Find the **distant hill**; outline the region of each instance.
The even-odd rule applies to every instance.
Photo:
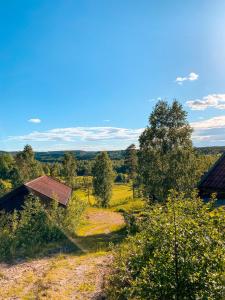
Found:
[[[69,152],[67,151],[51,151],[49,152],[36,152],[35,154],[35,158],[40,161],[44,162],[48,162],[61,161],[65,152]],[[101,153],[98,151],[89,151],[76,150],[72,151],[68,151],[73,153],[75,153],[74,154],[78,160],[91,160],[95,158],[98,153]],[[117,151],[107,151],[109,155],[112,160],[119,160],[124,158],[124,155],[125,151],[123,150],[119,150]]]
[[[221,154],[225,152],[225,146],[211,146],[209,147],[200,147],[196,148],[199,153],[202,154],[213,154],[213,155],[217,154]]]
[[[63,157],[64,153],[69,152],[75,153],[74,154],[78,160],[91,160],[95,158],[100,152],[101,151],[90,151],[76,150],[72,150],[70,151],[53,151],[39,152],[35,152],[35,158],[40,161],[45,162],[50,162],[61,161]],[[113,151],[107,151],[107,152],[112,160],[119,160],[124,158],[124,156],[125,150],[117,150]],[[0,151],[0,155],[5,153],[9,153],[13,155],[14,157],[18,151],[7,152],[5,151]]]
[[[61,161],[65,152],[70,152],[74,153],[77,159],[80,160],[91,160],[95,158],[98,153],[100,153],[100,151],[88,151],[78,150],[74,150],[72,151],[56,151],[36,152],[35,154],[35,158],[40,161],[43,162],[50,162]],[[201,154],[220,154],[224,152],[225,152],[225,146],[214,146],[210,147],[197,147],[196,150]],[[107,151],[109,155],[112,160],[117,160],[124,159],[125,151],[126,150],[117,150],[113,151]],[[13,155],[14,155],[18,152],[9,152]],[[0,154],[5,153],[7,153],[4,151],[0,151]]]

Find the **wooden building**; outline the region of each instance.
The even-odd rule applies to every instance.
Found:
[[[213,166],[203,177],[201,181],[198,186],[200,197],[207,201],[212,193],[216,193],[218,201],[217,200],[217,205],[225,205],[225,152],[216,162]]]
[[[45,203],[46,203],[54,199],[58,201],[60,205],[66,207],[68,203],[72,193],[72,189],[64,184],[48,176],[41,176],[18,187],[0,198],[0,210],[4,210],[9,213],[15,209],[20,210],[24,204],[26,197],[30,194],[37,196]]]

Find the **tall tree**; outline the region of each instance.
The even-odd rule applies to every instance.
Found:
[[[68,185],[73,186],[74,177],[76,176],[76,167],[77,167],[75,155],[71,152],[66,152],[64,155],[62,163],[63,167],[63,174]]]
[[[133,144],[132,144],[126,149],[125,154],[125,165],[126,171],[128,175],[128,179],[132,181],[133,197],[134,198],[135,180],[137,176],[137,169],[138,163],[136,146]]]
[[[0,155],[0,179],[10,179],[10,175],[12,170],[14,166],[14,161],[13,156],[7,153],[4,153]]]
[[[99,206],[104,207],[108,207],[112,194],[113,179],[114,173],[113,175],[112,163],[107,153],[106,152],[102,152],[96,157],[93,169],[93,183],[94,195],[96,196],[98,203]]]
[[[85,194],[87,195],[88,203],[91,204],[90,198],[92,186],[93,186],[92,181],[92,176],[91,178],[92,172],[92,165],[90,161],[83,161],[83,186],[85,190]]]
[[[187,120],[187,113],[183,110],[182,105],[175,100],[171,106],[165,101],[159,101],[155,107],[149,118],[149,125],[142,134],[139,139],[140,144],[139,163],[140,174],[142,178],[145,193],[150,199],[162,201],[165,199],[170,189],[186,192],[194,186],[196,178],[195,157],[194,150],[192,146],[191,136],[192,130]]]
[[[35,159],[35,155],[33,150],[31,146],[27,144],[24,148],[24,150],[16,154],[15,158],[16,166],[17,169],[19,173],[20,177],[23,183],[24,182],[33,179],[41,175],[43,175],[43,170],[40,162],[39,162]]]
[[[56,178],[60,176],[61,170],[62,167],[60,163],[56,162],[52,164],[51,163],[50,170],[50,175],[54,178]]]

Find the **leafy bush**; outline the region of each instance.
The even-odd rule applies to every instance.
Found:
[[[1,227],[0,236],[0,260],[11,259],[18,257],[33,256],[42,251],[48,243],[54,243],[66,239],[66,235],[74,232],[79,223],[82,214],[85,207],[83,202],[81,202],[74,198],[70,201],[67,209],[60,207],[56,201],[53,201],[51,206],[47,208],[42,205],[38,198],[30,195],[25,202],[24,209],[18,212],[16,211],[11,214],[0,214],[0,229]]]
[[[4,180],[0,179],[0,196],[1,196],[8,192],[12,189],[12,185],[10,181],[8,180]]]
[[[164,206],[157,204],[149,208],[147,220],[142,225],[142,229],[136,236],[130,237],[127,240],[120,248],[115,248],[115,259],[113,269],[114,270],[110,277],[107,290],[109,299],[161,299],[224,299],[225,249],[225,210],[221,208],[213,210],[213,200],[210,204],[205,204],[193,193],[189,199],[184,199],[184,196],[173,192]]]

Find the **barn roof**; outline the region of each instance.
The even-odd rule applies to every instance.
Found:
[[[31,192],[37,193],[42,195],[51,199],[55,199],[60,203],[64,205],[67,205],[67,203],[71,195],[72,191],[72,189],[66,185],[48,176],[44,175],[24,184]]]
[[[203,189],[208,190],[212,190],[216,192],[219,191],[225,191],[225,152],[217,161],[213,166],[206,174],[202,179],[198,186],[200,190]]]
[[[31,193],[37,196],[44,201],[54,199],[64,206],[67,206],[69,200],[72,192],[72,189],[64,184],[50,177],[46,176],[42,176],[33,180],[22,185],[1,197],[0,200],[0,210],[4,210],[8,212],[12,211],[15,209],[19,210],[23,207],[27,194]]]

